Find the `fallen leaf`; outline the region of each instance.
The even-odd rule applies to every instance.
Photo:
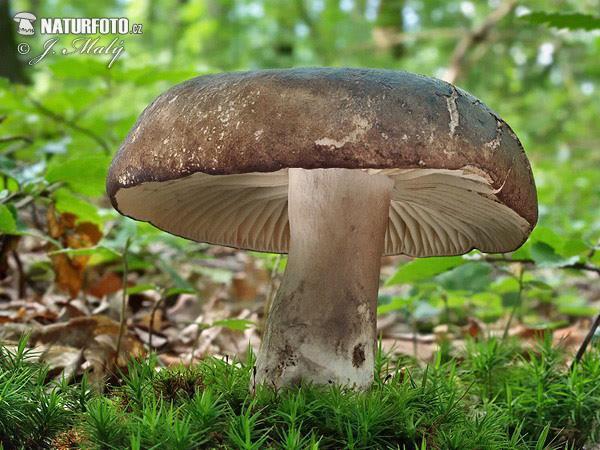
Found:
[[[65,248],[79,249],[93,247],[102,238],[102,233],[96,224],[88,222],[77,223],[77,216],[71,213],[63,213],[57,218],[55,209],[52,205],[47,212],[48,233],[53,239],[58,240]],[[84,281],[84,272],[91,255],[69,255],[65,253],[51,253],[58,248],[50,242],[48,248],[56,277],[56,283],[61,290],[68,292],[71,298],[75,298],[82,289]]]
[[[106,272],[102,277],[97,280],[87,288],[87,292],[91,295],[97,298],[101,298],[107,295],[117,292],[122,289],[123,285],[122,278],[114,272]]]
[[[152,348],[160,348],[167,344],[168,340],[166,336],[161,333],[153,332],[152,337]],[[149,331],[135,326],[134,331],[141,341],[148,345],[150,344],[149,336]]]

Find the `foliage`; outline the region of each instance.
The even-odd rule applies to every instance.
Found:
[[[102,55],[52,55],[35,65],[25,65],[30,84],[14,84],[0,77],[0,297],[35,299],[59,289],[63,296],[91,303],[90,296],[111,297],[122,287],[122,248],[130,237],[129,267],[136,284],[127,289],[130,296],[154,293],[158,308],[184,293],[206,300],[209,282],[229,287],[232,272],[195,263],[215,258],[208,245],[191,243],[118,215],[104,198],[104,182],[109,161],[142,110],[166,88],[194,76],[230,70],[317,65],[379,67],[444,77],[464,34],[485,22],[498,2],[399,0],[365,1],[191,0],[154,2],[139,0],[93,2],[12,0],[12,11],[34,10],[38,17],[126,17],[145,26],[143,35],[123,36],[126,51],[109,70]],[[545,342],[533,351],[520,351],[509,343],[490,340],[469,343],[463,360],[442,352],[429,368],[389,364],[394,370],[378,375],[376,388],[365,394],[309,387],[275,394],[265,389],[250,399],[251,363],[229,364],[212,358],[192,369],[155,371],[155,360],[131,363],[120,385],[89,401],[85,382],[72,386],[50,379],[45,367],[31,361],[32,353],[22,345],[15,351],[0,353],[0,435],[5,448],[47,446],[56,435],[99,447],[144,448],[154,445],[184,447],[189,444],[251,448],[279,444],[285,448],[360,448],[400,443],[410,448],[509,448],[580,447],[587,441],[598,441],[598,352],[591,353],[573,372],[566,369],[562,353]],[[571,324],[598,313],[598,278],[600,271],[600,152],[598,81],[600,77],[600,41],[597,33],[599,2],[538,0],[514,8],[488,33],[475,35],[456,84],[477,96],[504,117],[522,141],[532,165],[539,198],[539,223],[527,244],[512,254],[493,256],[474,251],[465,256],[402,261],[386,281],[379,303],[379,314],[398,313],[416,328],[430,330],[437,324],[464,325],[474,317],[497,329],[513,319],[536,331]],[[211,324],[242,330],[253,324],[248,319],[227,318]],[[286,259],[254,254],[273,273],[283,269]],[[89,281],[108,274],[117,282],[96,292]],[[33,56],[42,51],[45,37],[26,37]],[[20,277],[24,293],[12,292]],[[35,252],[34,257],[19,259],[20,252]],[[387,367],[388,361],[378,360],[378,367]]]
[[[433,315],[440,321],[449,320],[448,313],[452,314],[455,322],[462,323],[469,316],[475,316],[487,322],[497,320],[502,314],[504,308],[515,308],[521,318],[526,318],[529,325],[548,323],[594,315],[597,311],[570,296],[566,281],[575,274],[585,277],[586,272],[600,273],[600,267],[597,262],[595,247],[577,239],[566,241],[548,228],[540,225],[532,234],[527,243],[511,255],[499,257],[488,256],[475,252],[463,257],[422,258],[402,265],[386,280],[386,286],[405,285],[412,286],[403,295],[380,299],[379,313],[395,310],[409,310],[413,315],[416,307],[424,302],[433,308],[427,309],[428,319]],[[547,272],[543,269],[563,269],[566,273]],[[423,317],[415,316],[416,321]],[[549,313],[548,306],[553,307]]]
[[[553,27],[563,29],[578,30],[576,29],[589,30],[600,29],[600,17],[586,14],[576,13],[557,13],[533,12],[524,16],[524,20],[525,20],[533,24],[544,24]]]
[[[32,350],[27,348],[27,339],[22,339],[15,349],[0,347],[0,445],[7,449],[18,448],[44,448],[49,446],[56,435],[72,425],[77,415],[82,413],[89,395],[89,389],[85,379],[76,388],[58,380],[47,380],[48,372],[46,366],[30,361],[34,355]]]
[[[52,243],[46,250],[56,282],[74,298],[86,289],[86,270],[119,271],[118,255],[128,235],[133,238],[133,270],[146,270],[140,283],[195,291],[197,279],[223,276],[221,272],[195,268],[187,280],[178,275],[180,266],[193,254],[204,254],[206,246],[194,245],[118,216],[101,198],[109,159],[145,105],[166,88],[191,76],[225,70],[302,65],[372,66],[416,71],[431,75],[442,75],[456,36],[435,30],[475,26],[491,11],[486,5],[467,2],[382,1],[379,10],[368,2],[297,2],[192,0],[177,5],[172,1],[158,3],[133,1],[75,5],[69,1],[38,5],[38,16],[125,16],[145,26],[143,35],[124,37],[127,52],[108,70],[101,58],[88,55],[54,56],[27,68],[34,84],[28,86],[0,82],[0,230],[17,246],[21,235]],[[600,68],[598,39],[589,34],[559,33],[535,25],[588,30],[598,25],[593,6],[587,11],[577,10],[578,2],[567,2],[557,14],[552,1],[539,1],[534,12],[518,8],[499,23],[497,41],[483,41],[458,84],[478,96],[504,116],[522,140],[532,162],[540,198],[540,225],[528,243],[520,251],[493,261],[474,252],[471,260],[455,257],[415,261],[400,267],[386,284],[414,284],[412,290],[381,304],[381,312],[401,309],[411,315],[416,311],[442,311],[445,304],[459,316],[475,315],[489,321],[506,314],[518,292],[506,260],[525,264],[525,285],[517,316],[535,322],[570,321],[597,311],[575,287],[599,271],[600,218],[597,203],[600,174],[598,170],[596,121],[600,110],[593,94]],[[100,242],[67,238],[64,233],[53,233],[43,219],[49,206],[55,209],[59,224],[63,214],[72,214],[76,222],[96,225]],[[43,39],[37,35],[29,39],[33,52],[42,49]],[[394,33],[403,38],[391,46],[379,37]],[[486,281],[469,287],[463,278],[480,276]],[[565,299],[578,297],[576,309],[565,308]],[[28,10],[27,2],[14,0],[14,10]],[[154,18],[169,17],[178,25],[169,27]],[[173,251],[154,250],[158,241]],[[446,280],[435,289],[432,283]]]
[[[445,358],[440,352],[431,365],[420,367],[413,363],[403,364],[379,353],[374,387],[363,393],[337,387],[300,386],[276,392],[268,387],[257,386],[255,395],[247,392],[252,380],[253,359],[231,363],[211,357],[194,366],[158,370],[156,358],[131,361],[119,384],[107,384],[105,394],[90,394],[85,381],[71,385],[49,381],[44,366],[31,362],[24,338],[15,350],[2,349],[0,434],[5,448],[44,447],[71,439],[71,444],[94,448],[244,448],[248,449],[271,448],[423,448],[490,449],[577,448],[600,440],[600,353],[596,350],[588,354],[581,364],[570,370],[565,364],[563,351],[546,339],[530,350],[522,349],[515,342],[495,340],[471,341],[459,358]]]

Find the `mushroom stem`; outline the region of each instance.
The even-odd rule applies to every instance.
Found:
[[[389,212],[390,198],[393,182],[385,175],[370,175],[361,170],[339,169],[289,169],[288,207],[290,230],[289,258],[282,283],[270,310],[257,362],[256,383],[265,383],[277,388],[305,381],[321,384],[334,383],[365,389],[372,383],[376,345],[376,309],[380,267]]]

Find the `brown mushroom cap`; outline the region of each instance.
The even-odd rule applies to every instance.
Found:
[[[404,72],[366,69],[309,68],[305,69],[270,70],[202,76],[182,83],[162,94],[143,112],[113,160],[107,180],[107,191],[115,208],[125,215],[149,222],[162,229],[193,240],[263,251],[287,253],[289,234],[287,211],[287,168],[351,168],[389,175],[395,181],[384,253],[423,256],[462,254],[474,248],[487,252],[509,252],[521,246],[538,220],[536,192],[530,166],[521,144],[509,126],[479,100],[444,81]]]

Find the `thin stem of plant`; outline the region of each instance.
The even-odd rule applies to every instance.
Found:
[[[152,351],[153,349],[152,343],[153,337],[155,318],[156,313],[159,307],[162,303],[166,296],[166,293],[161,293],[161,295],[159,299],[155,302],[151,311],[149,326],[149,336],[148,340],[149,350]]]
[[[525,271],[523,267],[521,267],[518,279],[519,286],[517,300],[511,311],[509,318],[505,326],[502,338],[502,340],[506,340],[508,336],[512,322],[516,313],[518,309],[521,305],[522,300],[523,282],[523,276]]]
[[[503,18],[510,14],[517,4],[517,0],[508,0],[503,2],[493,11],[477,26],[469,32],[464,33],[462,38],[460,39],[453,52],[448,69],[443,77],[444,80],[450,83],[455,83],[467,68],[467,55],[473,48],[485,42],[488,38],[491,32]]]
[[[17,270],[18,299],[25,299],[26,289],[26,277],[24,271],[23,265],[18,252],[13,249],[12,254]]]
[[[270,274],[270,278],[267,292],[265,305],[264,312],[265,322],[266,322],[273,299],[276,290],[275,288],[275,284],[279,271],[279,267],[281,263],[282,256],[281,254],[277,254],[274,265],[272,269]]]
[[[586,336],[582,342],[579,348],[571,365],[572,370],[581,360],[594,336],[596,331],[600,325],[600,314],[598,314]]]
[[[110,146],[103,138],[91,130],[77,124],[73,119],[69,119],[58,113],[51,110],[38,101],[30,97],[28,99],[38,111],[47,117],[58,123],[64,124],[68,127],[85,135],[96,142],[103,150],[106,154],[110,154]]]
[[[128,272],[128,252],[130,244],[130,238],[128,237],[125,244],[123,254],[123,276],[122,299],[121,309],[120,316],[120,323],[119,332],[117,340],[115,356],[115,366],[119,365],[118,364],[118,360],[122,345],[122,342],[126,326],[126,311],[128,300],[127,286]]]
[[[529,265],[536,265],[535,261],[531,259],[522,258],[518,259],[512,259],[504,257],[495,257],[485,256],[482,260],[486,262],[495,263],[519,263]],[[578,263],[574,263],[555,267],[557,269],[561,269],[565,270],[569,269],[574,270],[581,270],[595,273],[600,274],[600,267],[587,263],[576,262]]]

